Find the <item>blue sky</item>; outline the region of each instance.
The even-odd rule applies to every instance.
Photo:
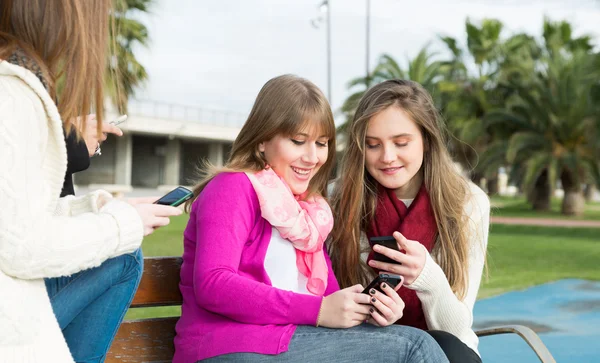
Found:
[[[155,0],[152,14],[143,19],[149,29],[152,40],[150,47],[139,51],[138,56],[149,72],[150,79],[145,88],[138,92],[138,98],[246,113],[250,108],[261,86],[270,78],[285,73],[292,73],[309,79],[327,92],[325,26],[315,30],[309,22],[320,14],[318,7],[320,0],[220,0],[216,1],[196,0]],[[443,52],[444,48],[437,39],[438,34],[449,35],[465,41],[464,23],[467,18],[475,22],[487,17],[501,20],[505,25],[505,35],[522,30],[539,37],[544,16],[557,20],[569,20],[574,26],[576,35],[584,33],[596,35],[596,45],[600,39],[600,1],[588,0],[559,1],[555,0],[506,1],[480,0],[371,0],[371,44],[370,57],[372,66],[382,52],[389,53],[404,64],[407,57],[413,57],[427,42],[431,42],[431,49]],[[365,74],[365,0],[330,0],[332,24],[332,107],[336,111],[348,94],[346,86],[349,79]]]

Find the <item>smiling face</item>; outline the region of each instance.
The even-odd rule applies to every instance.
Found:
[[[423,137],[418,125],[411,119],[405,111],[396,106],[391,106],[373,116],[369,121],[366,134],[366,146],[365,165],[368,172],[375,180],[385,187],[394,190],[398,198],[405,199],[414,198],[420,189],[422,182],[422,174],[420,170],[423,163]]]
[[[267,141],[259,144],[259,150],[263,153],[266,161],[278,176],[282,177],[295,195],[300,195],[307,191],[310,181],[316,174],[323,164],[327,161],[328,153],[328,137],[323,135],[315,130],[305,129],[291,136],[278,135]]]

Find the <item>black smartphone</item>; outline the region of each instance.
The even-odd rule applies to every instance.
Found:
[[[176,207],[193,197],[193,192],[186,188],[181,186],[179,186],[162,197],[153,204],[167,205]]]
[[[383,293],[380,285],[384,282],[394,289],[403,282],[403,276],[399,275],[387,273],[380,273],[363,291],[364,294],[369,294],[370,289],[374,289]]]
[[[397,243],[393,236],[383,236],[379,237],[373,237],[369,239],[371,247],[378,244],[383,246],[394,250],[399,251]],[[390,258],[386,256],[376,252],[374,252],[373,259],[377,261],[390,263],[397,264],[401,264],[401,263]]]

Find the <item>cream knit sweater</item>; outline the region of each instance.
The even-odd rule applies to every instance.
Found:
[[[464,207],[464,211],[469,221],[470,249],[468,257],[468,284],[465,298],[460,300],[452,291],[446,275],[436,261],[435,256],[432,256],[427,252],[425,265],[420,275],[412,284],[404,287],[415,290],[421,302],[426,321],[429,329],[446,331],[454,335],[478,354],[478,339],[472,328],[473,320],[473,310],[482,276],[488,242],[490,211],[490,204],[488,196],[478,187],[470,182],[467,194],[468,200]],[[363,232],[361,236],[361,257],[366,261],[370,247],[366,236]]]
[[[0,60],[0,294],[0,362],[74,362],[52,311],[43,278],[69,275],[99,265],[107,259],[131,252],[140,247],[143,236],[142,222],[135,209],[127,203],[115,200],[107,192],[99,191],[82,196],[58,199],[66,170],[67,158],[61,119],[55,104],[36,76],[27,70]]]
[[[469,218],[469,227],[471,244],[468,259],[468,284],[465,298],[461,300],[452,292],[450,285],[444,272],[436,262],[435,257],[428,254],[424,268],[419,276],[408,288],[415,290],[421,302],[428,327],[432,330],[440,330],[448,332],[454,335],[478,354],[478,339],[472,328],[473,320],[473,310],[481,281],[487,248],[489,229],[490,205],[488,196],[478,187],[470,182],[470,191],[468,191],[468,201],[465,206],[465,213]]]

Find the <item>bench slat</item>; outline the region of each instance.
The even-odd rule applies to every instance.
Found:
[[[138,289],[131,305],[132,308],[140,307],[182,305],[182,297],[179,289],[180,271],[182,259],[178,257],[157,257],[153,258],[144,258],[144,272]]]
[[[109,352],[106,359],[106,363],[136,363],[140,362],[157,363],[164,363],[172,361],[174,352],[174,345],[173,340],[175,336],[175,327],[178,317],[165,318],[138,320],[124,322],[120,327]]]

